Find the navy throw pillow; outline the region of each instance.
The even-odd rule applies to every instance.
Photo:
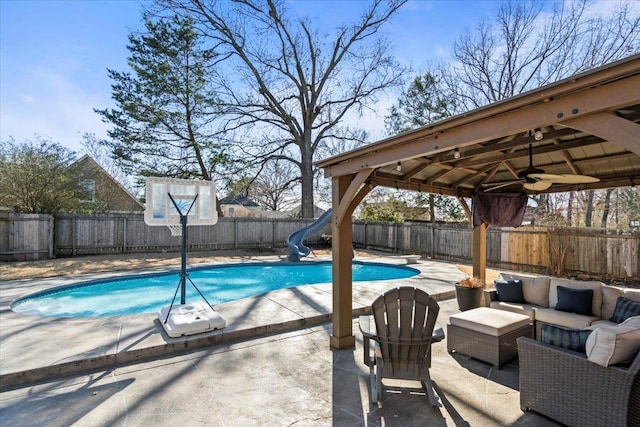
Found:
[[[557,286],[557,293],[558,300],[555,310],[585,315],[588,316],[592,316],[592,309],[593,289],[575,289],[561,286]]]
[[[625,297],[618,297],[614,311],[613,315],[609,320],[616,323],[621,323],[630,317],[636,316],[640,316],[640,301],[634,301],[629,299]]]
[[[499,301],[505,302],[520,303],[525,303],[522,287],[522,280],[495,280],[494,283],[497,293]]]
[[[543,324],[541,328],[541,342],[583,353],[585,353],[585,347],[587,339],[592,330],[575,329],[558,326],[547,324]]]

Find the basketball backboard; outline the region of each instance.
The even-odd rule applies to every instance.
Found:
[[[146,181],[146,195],[145,224],[152,226],[168,226],[180,224],[180,214],[169,197],[169,193],[184,215],[187,211],[196,197],[198,198],[189,212],[187,222],[189,226],[196,225],[212,225],[217,223],[218,217],[216,207],[216,194],[215,183],[211,181],[201,181],[180,179],[149,177]]]

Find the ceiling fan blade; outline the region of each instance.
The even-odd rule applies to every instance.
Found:
[[[594,177],[584,175],[562,174],[555,174],[538,173],[534,174],[530,174],[529,177],[530,178],[541,180],[550,181],[553,183],[564,184],[575,184],[588,183],[599,182],[599,179]]]
[[[542,181],[532,182],[534,183],[528,182],[524,183],[523,185],[525,189],[533,191],[542,191],[548,189],[553,183],[550,181],[544,180],[540,180]]]
[[[493,186],[484,190],[484,192],[486,192],[493,191],[498,189],[516,184],[522,182],[518,180],[519,181],[514,181],[498,184],[487,184],[489,185],[493,185]]]
[[[540,180],[550,181],[554,183],[557,182],[561,182],[563,179],[563,175],[556,174],[540,173],[532,173],[527,176],[529,179]]]
[[[595,177],[584,175],[563,174],[561,182],[557,180],[553,182],[565,184],[576,184],[593,183],[598,182],[601,180]]]

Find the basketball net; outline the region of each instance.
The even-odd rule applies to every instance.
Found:
[[[168,225],[166,226],[170,229],[171,235],[172,236],[182,236],[182,226],[180,225]]]

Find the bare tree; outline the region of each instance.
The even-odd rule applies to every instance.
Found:
[[[592,220],[594,208],[594,196],[595,190],[591,190],[587,192],[587,202],[585,216],[585,227],[592,227]]]
[[[295,20],[290,17],[283,0],[239,0],[232,2],[222,2],[203,0],[158,0],[157,3],[167,11],[188,16],[194,20],[219,54],[228,59],[226,70],[217,75],[221,86],[227,90],[228,110],[232,115],[227,126],[227,131],[251,130],[251,135],[261,135],[252,149],[259,152],[262,161],[279,159],[291,162],[300,169],[302,205],[302,217],[313,217],[313,162],[319,146],[330,139],[344,136],[340,124],[348,112],[361,112],[377,101],[377,96],[387,89],[401,84],[405,70],[392,57],[390,44],[380,37],[380,29],[407,0],[373,0],[356,23],[340,27],[332,38],[318,32],[307,19]]]
[[[567,224],[570,228],[572,226],[574,213],[573,212],[574,199],[575,197],[574,192],[569,192],[569,196],[567,210]]]
[[[7,141],[0,141],[0,207],[8,208],[21,213],[31,213],[54,214],[60,212],[76,212],[81,210],[80,200],[86,195],[80,183],[81,174],[78,168],[74,166],[75,158],[75,153],[58,143],[40,137],[36,135],[34,140],[27,140],[19,144],[12,137]]]
[[[277,211],[287,210],[292,208],[299,203],[298,195],[294,188],[299,183],[300,179],[299,172],[292,163],[279,160],[275,160],[265,163],[260,173],[252,183],[249,188],[249,193],[250,197],[264,207],[270,210]]]
[[[613,190],[612,188],[606,190],[604,205],[601,221],[601,228],[607,228],[607,224],[608,218],[610,211],[611,201],[611,197]]]
[[[640,17],[630,6],[629,2],[622,2],[612,11],[611,16],[592,16],[589,0],[552,2],[509,0],[502,3],[493,22],[482,21],[477,28],[463,33],[454,45],[453,60],[443,73],[444,83],[462,112],[504,99],[598,66],[640,52]],[[549,13],[544,8],[553,3],[553,8]]]

